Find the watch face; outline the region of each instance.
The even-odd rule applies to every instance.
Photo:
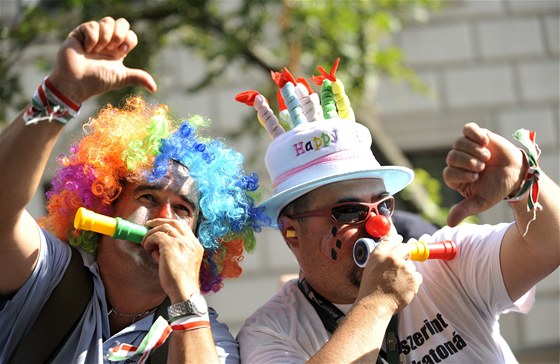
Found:
[[[204,297],[200,294],[196,293],[186,302],[190,302],[192,304],[193,312],[194,313],[200,315],[207,313],[208,309],[207,304]]]

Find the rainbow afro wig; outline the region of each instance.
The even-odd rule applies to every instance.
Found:
[[[191,176],[195,180],[200,197],[200,217],[197,229],[198,239],[206,250],[200,272],[200,285],[204,292],[217,291],[221,288],[223,279],[237,277],[242,273],[239,263],[243,258],[244,251],[252,251],[256,245],[253,230],[258,231],[262,212],[254,206],[258,184],[257,174],[246,175],[243,170],[243,156],[217,140],[202,136],[201,132],[210,123],[199,116],[194,116],[185,121],[173,120],[166,105],[148,105],[141,97],[130,97],[122,109],[107,105],[84,125],[84,137],[71,146],[69,154],[58,157],[59,168],[47,196],[47,215],[43,222],[44,227],[60,238],[91,253],[96,253],[99,237],[98,233],[73,229],[73,220],[78,208],[83,207],[102,214],[113,216],[113,205],[127,182],[142,179],[154,181],[166,175],[170,163],[175,160],[187,167]]]

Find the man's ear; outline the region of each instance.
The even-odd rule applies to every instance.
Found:
[[[299,244],[299,240],[297,236],[297,232],[295,224],[295,220],[290,218],[286,216],[281,216],[278,220],[278,224],[282,235],[284,239],[291,249],[296,248]]]

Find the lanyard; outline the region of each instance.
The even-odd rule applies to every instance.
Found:
[[[332,335],[338,326],[338,322],[346,315],[329,301],[327,300],[315,291],[303,277],[298,280],[298,287],[315,309],[325,327]]]
[[[346,315],[330,302],[314,290],[304,278],[300,277],[298,281],[298,286],[300,290],[314,308],[319,316],[324,326],[332,335],[338,326],[339,321]],[[398,329],[398,313],[391,318],[385,334],[385,340],[387,353],[381,350],[376,362],[378,364],[400,364]]]

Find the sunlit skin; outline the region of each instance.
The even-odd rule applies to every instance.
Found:
[[[115,215],[141,225],[146,225],[148,220],[156,219],[166,219],[177,220],[194,230],[198,214],[198,193],[195,184],[184,167],[178,167],[173,163],[173,174],[169,173],[160,180],[153,184],[144,181],[137,183],[131,183],[127,184],[115,206]],[[158,266],[157,261],[157,251],[151,250],[126,241],[113,242],[125,255],[129,255],[138,265],[142,266],[152,273],[157,275]],[[162,226],[161,230],[169,231],[171,227]],[[165,223],[163,220],[158,222],[155,226]],[[172,224],[171,220],[166,224]]]
[[[316,291],[332,302],[341,304],[353,303],[358,295],[363,270],[354,263],[352,252],[354,242],[360,237],[369,237],[365,230],[365,223],[341,225],[326,217],[309,217],[301,220],[285,217],[281,217],[284,227],[291,225],[298,231],[297,239],[290,239],[289,243],[297,259],[306,279]],[[330,184],[319,188],[309,193],[311,202],[306,210],[312,210],[344,202],[375,202],[386,196],[385,187],[382,181],[377,179],[360,179]]]

